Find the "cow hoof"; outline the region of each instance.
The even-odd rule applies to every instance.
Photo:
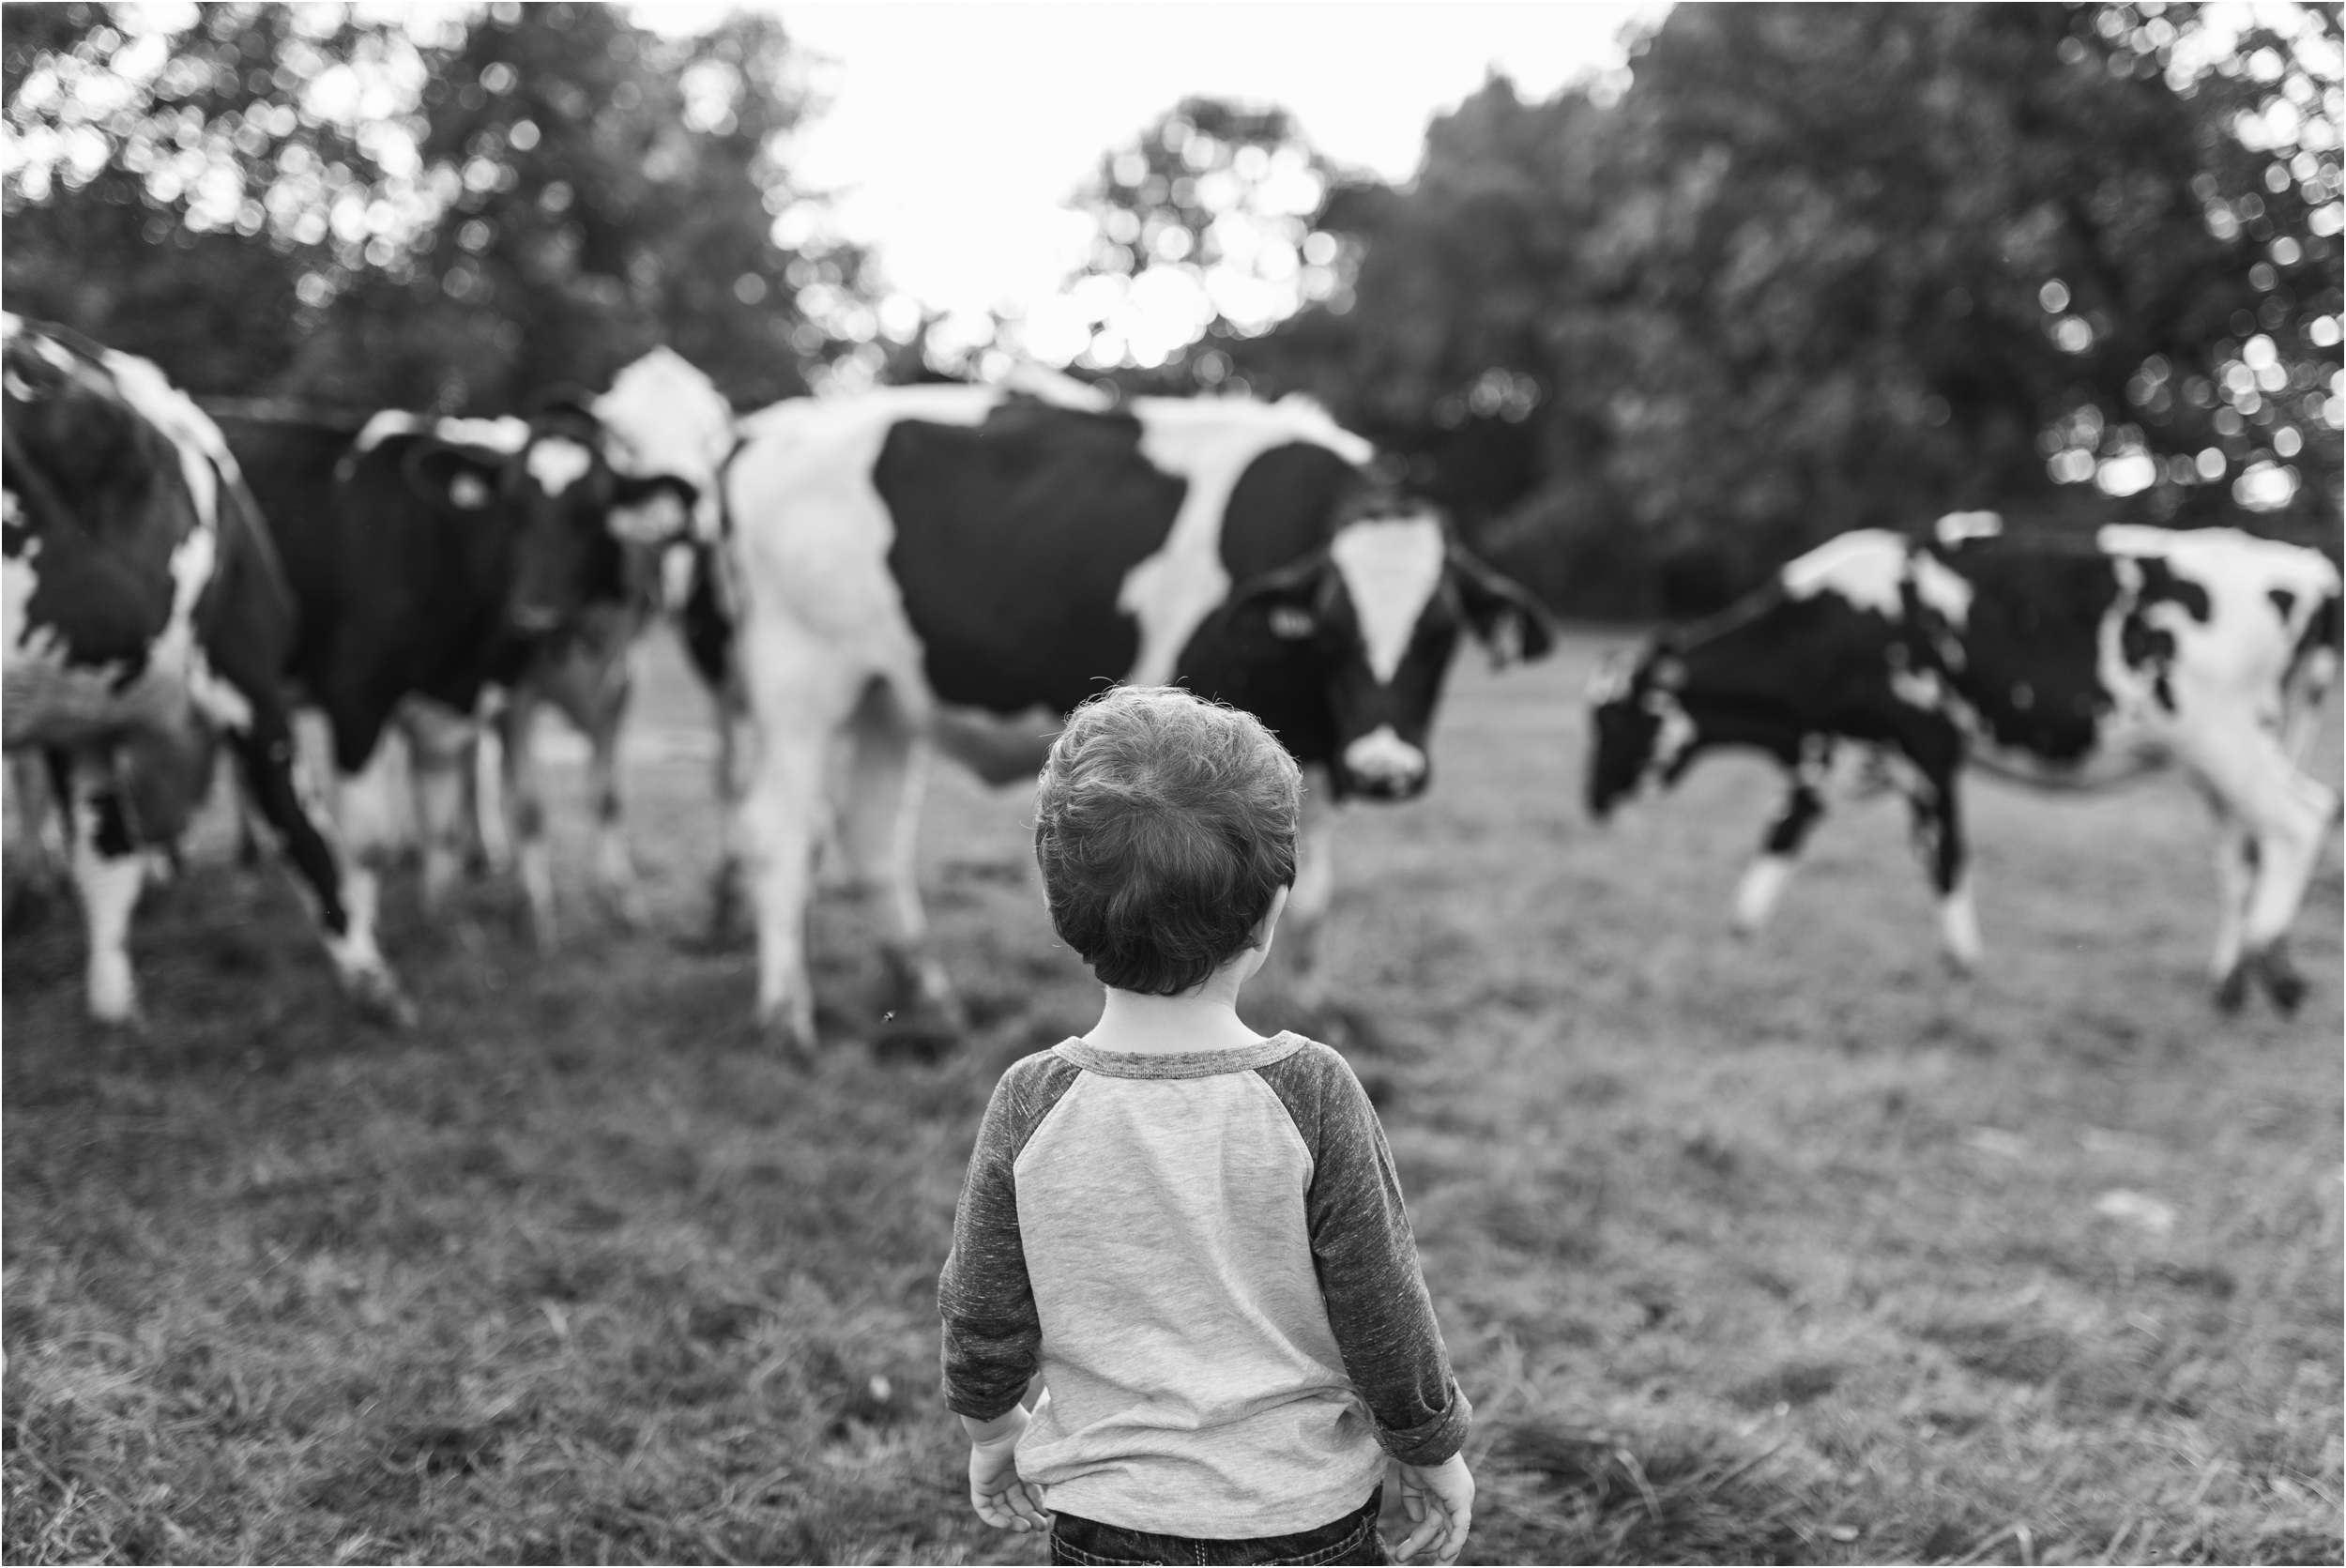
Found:
[[[2256,967],[2258,975],[2276,1010],[2284,1017],[2293,1016],[2304,1001],[2308,990],[2308,983],[2297,970],[2281,945],[2277,941],[2265,950]]]
[[[2236,963],[2219,981],[2214,994],[2214,1002],[2218,1011],[2227,1014],[2234,1014],[2240,1012],[2245,1004],[2248,990],[2247,966],[2245,960]]]
[[[419,1013],[388,973],[355,976],[351,982],[351,1000],[361,1017],[375,1025],[396,1030],[404,1030],[416,1027]]]
[[[102,1040],[144,1042],[149,1034],[144,1012],[134,1006],[119,1014],[103,1014],[94,1012],[88,1015],[88,1023]]]
[[[813,1068],[815,1058],[815,1042],[810,1027],[801,1027],[781,1017],[763,1021],[760,1027],[762,1036],[783,1060],[790,1065],[803,1070]]]

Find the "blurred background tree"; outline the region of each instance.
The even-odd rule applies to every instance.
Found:
[[[382,19],[338,6],[9,7],[0,16],[8,127],[1,187],[8,304],[149,357],[199,392],[291,396],[357,409],[396,405],[490,414],[517,408],[549,386],[602,387],[618,365],[663,341],[702,365],[744,406],[792,394],[843,365],[869,379],[882,360],[868,257],[825,238],[820,196],[795,188],[785,164],[788,132],[811,106],[786,37],[771,18],[736,17],[706,35],[672,38],[637,27],[614,8],[556,4]]]
[[[1324,209],[1338,171],[1311,146],[1286,111],[1191,97],[1150,123],[1134,142],[1103,153],[1096,175],[1075,200],[1098,228],[1088,262],[1063,297],[1020,326],[1016,345],[1040,357],[1116,373],[1124,387],[1176,393],[1204,388],[1242,394],[1248,388],[1218,343],[1258,337],[1305,306],[1342,295],[1357,259],[1357,246],[1311,221]]]
[[[1320,208],[1296,220],[1340,266],[1333,284],[1267,332],[1227,329],[1117,375],[1133,388],[1235,376],[1260,391],[1305,388],[1409,463],[1412,480],[1452,506],[1485,547],[1565,607],[1607,613],[1691,612],[1714,605],[1796,552],[1849,526],[1915,526],[1951,509],[1987,507],[2059,521],[2236,522],[2336,547],[2339,509],[2339,12],[2336,4],[2282,11],[2152,4],[2135,7],[1681,6],[1636,47],[1632,81],[1600,79],[1531,105],[1500,78],[1431,127],[1416,178],[1395,189],[1331,173]],[[1160,202],[1098,201],[1103,244],[1090,270],[1113,277],[1122,261],[1104,242],[1160,219]]]

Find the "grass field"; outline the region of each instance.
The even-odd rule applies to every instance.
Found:
[[[1471,1561],[2338,1561],[2340,1558],[2340,879],[2332,848],[2297,930],[2313,997],[2297,1020],[2215,1015],[2202,981],[2214,882],[2201,808],[2171,781],[2096,801],[2048,800],[1981,784],[1973,799],[1988,965],[1968,983],[1941,972],[1925,889],[1893,803],[1853,804],[1825,825],[1772,931],[1746,944],[1726,935],[1724,906],[1775,794],[1760,769],[1722,759],[1608,835],[1580,814],[1578,683],[1607,637],[1581,633],[1543,667],[1498,677],[1461,664],[1427,800],[1350,816],[1329,953],[1358,1022],[1346,1049],[1383,1107],[1455,1362],[1480,1412],[1469,1451],[1482,1484]],[[694,744],[703,710],[663,650],[630,772],[656,929],[627,937],[586,914],[578,770],[556,775],[574,940],[543,961],[515,941],[505,893],[475,888],[452,918],[425,921],[405,878],[388,894],[388,940],[427,1019],[403,1037],[351,1023],[285,884],[211,859],[151,898],[135,937],[153,1031],[141,1041],[91,1036],[78,1021],[80,933],[69,910],[6,936],[5,1553],[8,1560],[1042,1561],[1035,1541],[985,1531],[961,1501],[961,1440],[936,1391],[933,1287],[976,1118],[1004,1064],[1089,1025],[1096,994],[1041,919],[1025,864],[1025,798],[940,775],[924,836],[925,884],[946,957],[979,1023],[966,1049],[940,1063],[875,1057],[870,914],[835,897],[815,917],[828,1049],[808,1068],[782,1060],[748,1029],[750,959],[693,944],[717,835]],[[1272,973],[1252,1017],[1294,1024]]]

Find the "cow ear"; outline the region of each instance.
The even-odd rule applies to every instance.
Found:
[[[1488,647],[1494,667],[1541,659],[1553,647],[1554,623],[1546,609],[1522,586],[1485,565],[1462,549],[1452,548],[1449,561],[1457,580],[1462,605],[1475,634]]]
[[[480,511],[490,507],[497,494],[501,477],[501,461],[491,453],[427,439],[415,445],[403,463],[403,473],[413,490],[435,507],[465,511]]]
[[[531,424],[576,419],[600,429],[601,421],[592,410],[588,394],[575,387],[561,385],[544,389],[529,400],[526,409]]]
[[[663,544],[681,539],[689,531],[697,496],[694,487],[674,477],[640,478],[615,475],[613,501],[609,515],[610,530],[617,537],[633,543]]]
[[[1260,608],[1267,612],[1268,626],[1273,635],[1285,641],[1306,641],[1319,630],[1317,608],[1329,568],[1329,559],[1324,550],[1285,567],[1249,578],[1233,590],[1226,607],[1232,615],[1243,609]]]
[[[1282,568],[1257,574],[1238,585],[1231,593],[1228,605],[1233,610],[1257,604],[1295,606],[1308,609],[1318,595],[1328,566],[1328,557],[1323,551]]]

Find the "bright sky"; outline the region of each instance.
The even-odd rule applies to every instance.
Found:
[[[843,0],[770,0],[792,34],[832,63],[815,77],[830,106],[799,138],[795,170],[803,185],[835,190],[843,236],[876,246],[888,281],[937,311],[978,312],[1004,302],[1023,308],[1059,292],[1091,232],[1065,205],[1109,147],[1121,145],[1186,95],[1199,94],[1284,104],[1323,154],[1397,181],[1412,174],[1428,119],[1475,90],[1493,68],[1510,76],[1526,98],[1545,97],[1581,75],[1621,65],[1617,38],[1626,22],[1658,8],[1638,0],[1581,0],[1577,3],[846,3]],[[687,8],[646,7],[640,14],[654,26],[684,24]]]

